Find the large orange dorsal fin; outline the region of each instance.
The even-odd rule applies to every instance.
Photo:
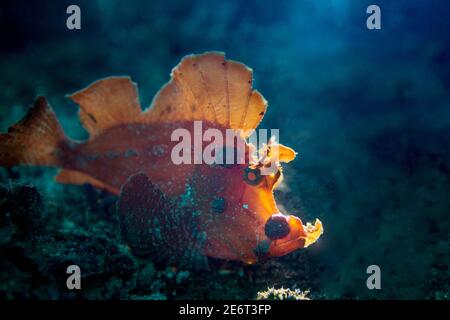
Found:
[[[142,112],[139,101],[136,84],[131,81],[129,77],[109,77],[97,81],[85,88],[69,96],[74,102],[80,105],[79,116],[82,124],[92,137],[104,130],[119,124],[136,122]]]
[[[225,60],[224,53],[212,52],[202,54],[186,56],[172,71],[170,81],[162,87],[153,100],[150,108],[145,111],[144,116],[146,122],[186,120],[201,120],[208,121],[223,128],[240,129],[247,132],[256,128],[262,119],[266,110],[267,103],[260,93],[252,89],[252,70],[244,65],[235,61]]]
[[[258,126],[264,115],[267,107],[267,102],[259,92],[252,89],[252,70],[243,64],[230,60],[226,60],[223,53],[215,52],[210,52],[202,54],[185,56],[181,61],[172,71],[170,81],[161,88],[154,98],[150,107],[143,113],[141,109],[136,86],[128,77],[111,77],[99,80],[85,88],[68,96],[80,106],[79,117],[83,125],[93,138],[101,131],[119,124],[138,122],[152,123],[157,122],[186,121],[203,120],[222,128],[240,129],[247,135]]]

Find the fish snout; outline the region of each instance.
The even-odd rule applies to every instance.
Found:
[[[308,223],[304,226],[300,218],[292,215],[286,215],[279,213],[272,215],[267,221],[264,228],[266,237],[271,241],[269,252],[269,256],[282,256],[300,248],[305,248],[317,241],[323,232],[323,229],[321,221],[317,219],[314,224]]]

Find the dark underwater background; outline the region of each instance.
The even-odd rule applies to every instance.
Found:
[[[324,223],[325,232],[320,240],[309,248],[250,267],[231,262],[224,266],[217,261],[208,273],[175,269],[133,256],[121,240],[118,231],[114,197],[89,186],[68,186],[54,183],[56,169],[15,167],[11,169],[0,168],[0,299],[67,299],[78,298],[101,299],[254,299],[258,293],[272,287],[307,290],[311,299],[449,299],[450,171],[450,4],[446,1],[352,1],[348,0],[300,1],[124,1],[81,1],[1,1],[0,8],[0,127],[2,132],[24,115],[28,106],[39,93],[47,96],[67,134],[75,140],[88,137],[77,118],[77,106],[65,96],[104,76],[129,75],[138,84],[142,107],[147,107],[155,93],[169,78],[170,71],[184,55],[213,50],[224,51],[228,58],[242,62],[254,69],[255,86],[270,103],[261,128],[280,128],[280,142],[300,152],[296,160],[284,166],[285,186],[276,192],[277,201],[290,213],[309,221],[317,217]],[[82,267],[82,291],[67,291],[65,267],[73,263]],[[66,9],[72,3],[81,7],[82,30],[71,31],[66,28]],[[371,3],[381,6],[382,30],[368,30],[366,9]],[[368,290],[366,267],[375,264],[381,268],[381,290]]]

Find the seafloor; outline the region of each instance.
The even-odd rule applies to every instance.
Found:
[[[70,31],[65,28],[65,1],[26,2],[22,1],[0,3],[0,130],[4,131],[22,116],[37,94],[46,94],[67,134],[74,139],[84,139],[86,134],[78,122],[76,105],[64,97],[97,79],[112,75],[130,75],[139,86],[142,106],[149,106],[152,97],[168,79],[171,68],[186,54],[215,50],[225,51],[228,58],[243,62],[254,69],[255,87],[269,100],[269,108],[261,127],[280,129],[280,141],[299,152],[299,158],[284,167],[285,183],[275,195],[286,211],[308,221],[317,217],[324,222],[325,232],[319,242],[307,249],[253,266],[211,260],[210,271],[180,270],[134,256],[120,238],[114,197],[90,186],[66,186],[52,181],[57,169],[16,167],[0,169],[0,299],[117,298],[136,299],[252,299],[269,287],[308,290],[311,299],[448,299],[449,289],[450,181],[450,60],[449,7],[447,1],[377,1],[382,9],[382,30],[370,31],[365,27],[367,1],[339,1],[254,1],[169,1],[155,2],[78,1],[82,11],[82,30]],[[65,269],[70,263],[82,266],[82,290],[67,291]],[[381,267],[381,290],[368,290],[366,268],[373,263]],[[291,293],[290,298],[305,298],[299,294]]]

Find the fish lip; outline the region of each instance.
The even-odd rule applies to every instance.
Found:
[[[309,221],[306,225],[302,225],[306,233],[306,237],[304,237],[305,241],[304,248],[305,248],[314,243],[320,238],[323,233],[323,227],[322,223],[317,217],[313,225]]]
[[[304,233],[305,234],[290,240],[281,241],[284,239],[277,240],[281,242],[282,243],[277,243],[277,247],[282,248],[294,242],[298,242],[301,239],[305,240],[304,241],[302,248],[305,248],[316,242],[320,237],[323,233],[323,227],[322,222],[318,219],[316,219],[314,223],[315,224],[313,224],[309,222],[305,225],[302,224]]]

